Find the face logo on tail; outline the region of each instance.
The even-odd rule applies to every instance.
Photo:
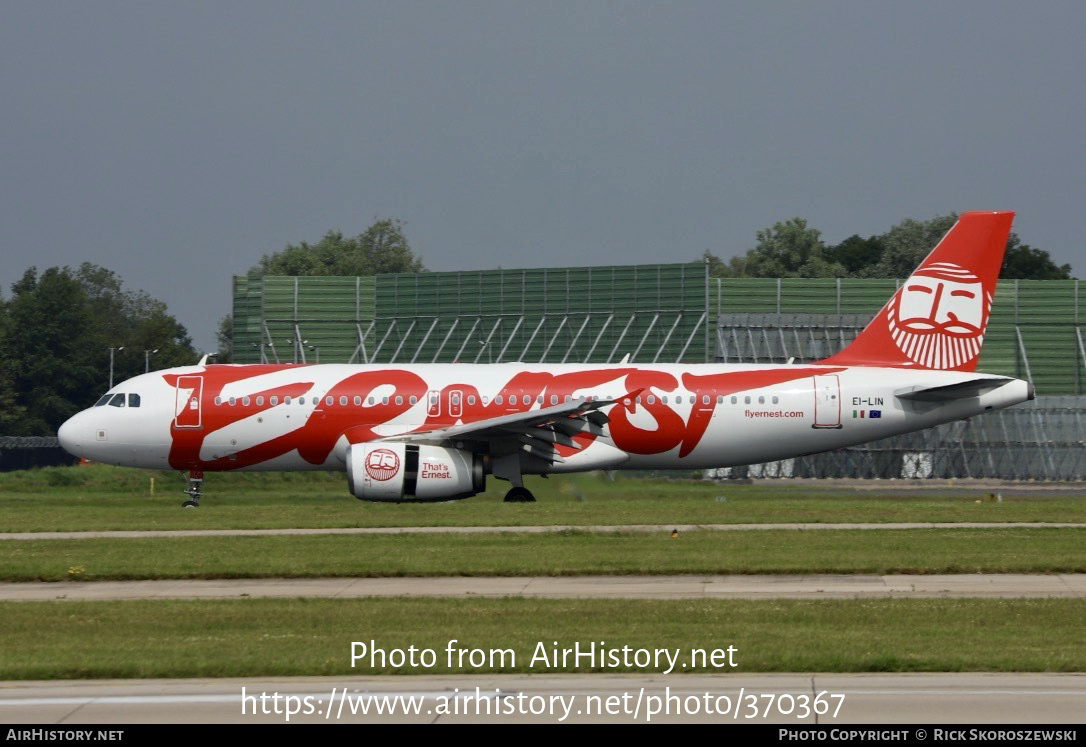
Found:
[[[889,309],[888,320],[892,338],[902,353],[915,363],[931,369],[953,369],[976,358],[980,352],[992,300],[985,291],[979,278],[971,272],[953,263],[934,262],[919,269],[909,278]]]
[[[388,480],[395,476],[400,470],[400,457],[394,452],[387,449],[375,449],[368,454],[365,464],[365,470],[372,479],[383,482]]]

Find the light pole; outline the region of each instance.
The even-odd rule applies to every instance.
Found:
[[[121,351],[125,348],[121,346],[116,348],[112,347],[109,348],[110,354],[109,379],[109,388],[112,389],[113,385],[114,363],[114,353]]]
[[[149,358],[150,354],[158,353],[158,349],[153,349],[151,350],[144,350],[145,356],[145,373],[149,372]]]
[[[299,359],[304,359],[305,355],[304,348],[308,347],[308,340],[297,337],[296,338],[286,341],[292,345],[293,357],[293,363],[295,364],[299,363]]]

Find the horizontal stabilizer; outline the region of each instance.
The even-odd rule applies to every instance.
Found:
[[[987,392],[992,391],[1014,380],[1009,378],[994,378],[987,377],[968,380],[948,385],[931,387],[915,386],[893,392],[896,397],[907,400],[929,402],[943,402],[972,397],[976,397]]]

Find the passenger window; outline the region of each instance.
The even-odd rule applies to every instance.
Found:
[[[222,404],[222,398],[220,397],[215,397],[214,404],[218,406]]]
[[[731,404],[737,404],[738,400],[737,396],[732,395],[730,399]]]
[[[228,404],[233,407],[236,403],[236,399],[235,397],[231,397],[228,400]]]
[[[300,405],[304,405],[305,403],[305,397],[303,396],[298,398],[298,404]]]
[[[132,393],[128,395],[128,407],[139,407],[141,402],[139,394]]]
[[[348,404],[348,397],[344,395],[340,397],[340,405],[343,406],[347,406]],[[332,400],[331,396],[329,399]],[[331,404],[331,402],[328,403]]]
[[[409,399],[409,404],[413,406],[417,404],[418,400],[416,396],[412,395]]]
[[[264,402],[264,397],[259,395],[256,399],[256,405],[259,406],[263,406]]]
[[[362,404],[362,399],[361,397],[356,395],[353,399],[353,404],[356,406],[361,406]]]
[[[242,398],[242,405],[245,406],[249,406],[251,402],[250,396],[246,396]]]
[[[278,396],[271,396],[270,399],[270,405],[275,407],[278,403]]]
[[[289,396],[285,396],[283,401],[285,405],[290,405],[292,400],[293,399]]]

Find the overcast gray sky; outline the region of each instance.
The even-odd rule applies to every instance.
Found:
[[[5,298],[26,268],[94,263],[116,271],[130,290],[143,290],[167,303],[201,349],[213,350],[217,323],[231,308],[231,275],[245,273],[262,255],[335,229],[354,236],[380,217],[401,218],[414,251],[431,271],[692,261],[708,250],[725,259],[753,247],[757,231],[794,216],[804,217],[829,242],[881,233],[900,221],[974,210],[1014,210],[1021,240],[1086,273],[1084,158],[1086,154],[1086,2],[949,2],[752,2],[326,1],[96,2],[11,0],[5,4],[0,33],[0,239],[0,291]]]

